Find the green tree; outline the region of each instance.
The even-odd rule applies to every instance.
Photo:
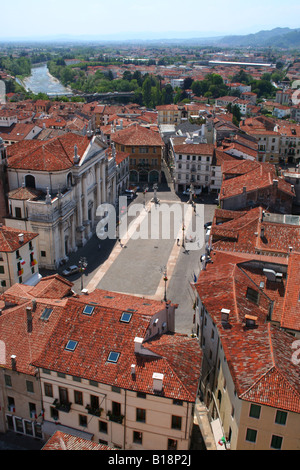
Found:
[[[190,77],[186,77],[184,80],[183,89],[191,89],[193,83],[193,79]]]
[[[146,107],[150,108],[152,100],[152,85],[151,78],[148,76],[144,81],[142,87],[142,93],[143,101]]]

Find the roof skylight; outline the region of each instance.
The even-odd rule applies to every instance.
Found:
[[[90,315],[93,313],[94,307],[95,306],[87,305],[84,307],[83,314]]]
[[[121,322],[129,323],[131,319],[132,315],[132,313],[127,312],[123,312],[120,319]]]
[[[107,361],[109,362],[116,363],[117,363],[118,359],[119,359],[120,353],[112,351],[109,354]]]
[[[42,314],[40,318],[42,320],[48,320],[51,314],[53,309],[49,308],[45,308],[45,309]]]
[[[69,340],[65,348],[65,349],[70,351],[74,351],[78,343],[78,342],[73,340]]]

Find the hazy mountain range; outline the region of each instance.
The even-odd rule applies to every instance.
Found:
[[[278,27],[271,30],[263,30],[253,34],[239,35],[222,35],[222,33],[203,33],[195,31],[173,32],[157,33],[145,32],[133,32],[104,35],[59,35],[43,37],[19,38],[12,38],[2,39],[2,41],[9,42],[47,42],[56,43],[61,42],[68,43],[73,42],[82,43],[86,42],[93,43],[108,43],[125,43],[133,44],[144,43],[165,44],[202,45],[224,47],[267,47],[271,46],[281,48],[300,48],[300,29],[280,28]]]

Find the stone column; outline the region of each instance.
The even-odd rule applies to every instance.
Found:
[[[87,186],[87,174],[85,173],[83,174],[82,183],[83,202],[83,223],[85,226],[88,222],[88,205]]]
[[[72,214],[71,219],[70,217],[71,229],[71,247],[72,251],[77,251],[76,240],[76,225],[75,214]]]
[[[60,240],[61,248],[60,253],[61,251],[61,259],[64,259],[66,257],[65,246],[64,226],[64,223],[62,222],[60,222],[59,230],[60,232]]]
[[[102,202],[106,202],[106,171],[105,169],[106,165],[104,159],[101,163],[101,182],[102,198]]]
[[[83,225],[85,228],[85,235],[88,240],[92,235],[91,230],[91,221],[89,220],[88,207],[88,202],[87,181],[87,173],[85,173],[84,172],[82,181],[83,183]]]
[[[96,183],[97,187],[96,192],[96,200],[97,208],[101,203],[101,199],[102,201],[101,194],[101,174],[101,170],[100,163],[97,163],[96,168]]]
[[[82,196],[81,187],[81,179],[80,177],[76,177],[76,183],[75,192],[77,211],[77,228],[81,227],[82,225],[82,209],[81,194]]]
[[[77,177],[76,180],[76,192],[77,212],[77,225],[76,229],[79,234],[79,243],[82,247],[85,243],[84,230],[82,212],[82,182],[81,177]]]

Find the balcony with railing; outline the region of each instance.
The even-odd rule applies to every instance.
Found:
[[[93,406],[89,404],[86,406],[86,410],[88,411],[88,414],[95,416],[100,417],[103,410],[103,408]]]
[[[33,201],[27,201],[27,212],[28,220],[48,223],[52,223],[60,217],[64,217],[67,213],[73,210],[76,206],[76,202],[74,198],[74,194],[72,190],[70,190],[63,193],[52,198],[49,194],[45,199]]]
[[[71,408],[72,403],[63,401],[59,401],[59,399],[55,399],[53,403],[53,404],[58,411],[62,411],[63,412],[69,413]]]
[[[124,416],[120,414],[114,414],[110,411],[107,412],[107,417],[110,421],[115,422],[119,424],[122,424],[123,422]]]

